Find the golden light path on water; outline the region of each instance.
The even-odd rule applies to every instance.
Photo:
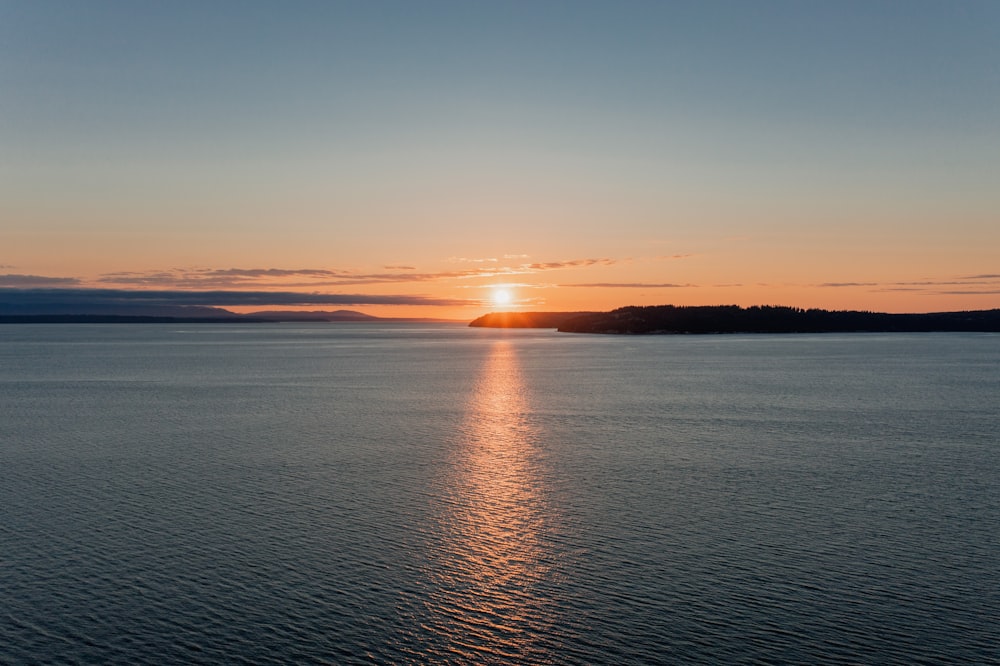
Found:
[[[480,372],[467,406],[462,435],[456,447],[445,487],[439,523],[442,541],[431,576],[436,584],[427,605],[432,625],[428,627],[448,646],[443,657],[472,663],[496,661],[545,662],[547,650],[538,643],[542,635],[548,635],[553,619],[547,607],[550,567],[543,542],[550,519],[544,491],[544,475],[540,472],[537,432],[529,422],[530,398],[519,367],[516,348],[509,341],[496,341]]]

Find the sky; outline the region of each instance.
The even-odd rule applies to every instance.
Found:
[[[154,291],[160,297],[248,311],[268,305],[305,309],[354,309],[380,316],[472,318],[496,310],[605,310],[628,305],[775,305],[902,312],[1000,308],[1000,3],[994,0],[594,2],[585,0],[283,2],[235,1],[0,0],[0,302],[11,289]]]

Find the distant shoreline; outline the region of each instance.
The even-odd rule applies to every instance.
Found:
[[[229,324],[292,323],[333,323],[337,324],[366,323],[384,323],[388,324],[405,323],[443,323],[460,324],[465,322],[458,320],[423,318],[389,318],[375,317],[353,318],[283,317],[235,316],[229,317],[197,317],[141,315],[114,315],[58,314],[56,315],[0,315],[0,324]]]
[[[603,313],[505,313],[491,313],[478,318],[468,325],[475,327],[513,328],[554,328],[561,332],[612,334],[705,334],[742,333],[835,333],[858,332],[1000,332],[1000,309],[918,314],[901,314],[855,311],[834,311],[776,306],[662,306],[630,306]]]
[[[606,312],[499,312],[486,314],[467,324],[471,327],[555,329],[560,332],[639,335],[662,334],[788,333],[913,332],[1000,332],[1000,309],[931,313],[885,313],[861,311],[834,311],[776,306],[662,306],[629,306]],[[86,314],[0,314],[0,324],[248,324],[273,323],[464,323],[458,320],[426,318],[382,318],[351,311],[324,312],[269,311],[244,314],[228,313],[224,315]]]

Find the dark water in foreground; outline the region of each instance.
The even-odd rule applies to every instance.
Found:
[[[1000,334],[735,336],[622,338],[411,325],[346,325],[4,326],[0,336],[0,663],[674,663],[679,662],[1000,663]]]

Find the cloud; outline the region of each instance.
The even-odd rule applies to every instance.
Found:
[[[486,258],[476,258],[456,257],[452,257],[447,260],[452,263],[496,263],[500,260],[494,257]]]
[[[890,284],[905,286],[945,286],[956,285],[979,284],[985,284],[982,282],[972,282],[963,280],[961,281],[931,281],[918,281],[896,282]]]
[[[607,258],[589,258],[587,259],[580,259],[550,262],[540,262],[522,265],[522,268],[532,271],[536,271],[557,270],[571,268],[583,267],[595,265],[614,265],[618,260]]]
[[[96,281],[104,285],[176,288],[196,290],[214,289],[219,290],[261,287],[292,289],[335,288],[371,284],[430,282],[444,280],[462,280],[531,274],[546,271],[590,266],[616,264],[618,260],[606,258],[591,258],[560,261],[502,265],[495,259],[460,259],[452,258],[453,262],[472,263],[476,266],[460,270],[418,273],[413,265],[397,265],[384,267],[387,272],[373,273],[331,269],[230,268],[224,269],[175,269],[145,272],[120,272],[104,274]]]
[[[100,289],[43,289],[24,289],[0,288],[0,303],[8,305],[114,306],[129,305],[154,306],[301,306],[324,305],[397,305],[460,306],[475,303],[469,300],[410,295],[333,294],[278,291],[229,291],[223,290],[205,291]]]
[[[482,268],[463,271],[449,271],[434,273],[395,272],[377,273],[355,273],[344,271],[284,271],[267,269],[249,270],[232,269],[222,270],[176,270],[144,273],[115,273],[101,276],[97,282],[114,285],[174,287],[184,289],[221,289],[260,286],[280,287],[288,289],[354,286],[367,284],[424,282],[443,279],[488,276],[505,273],[506,269],[494,268]]]
[[[1000,292],[997,288],[1000,275],[982,275],[970,276],[949,280],[902,281],[886,283],[881,285],[873,291],[888,292],[911,292],[929,295],[992,295]],[[984,289],[976,289],[982,285]],[[963,289],[955,287],[967,287]]]
[[[973,287],[978,285],[989,286],[995,286],[1000,276],[980,275],[948,280],[929,280],[884,282],[833,282],[823,283],[815,286],[836,288],[847,287],[872,287],[874,292],[922,292],[932,295],[960,295],[997,293],[995,291],[985,290],[950,290],[938,289],[944,287]]]
[[[518,289],[534,289],[549,288],[555,285],[521,282],[503,282],[499,283],[493,283],[477,285],[471,285],[462,288],[485,289],[503,288]]]
[[[936,293],[944,295],[985,295],[1000,294],[1000,289],[991,289],[987,290],[943,290]]]
[[[184,287],[220,287],[260,284],[287,283],[288,278],[305,278],[309,280],[308,284],[315,284],[317,280],[328,280],[351,274],[349,272],[325,269],[230,268],[226,269],[174,269],[163,271],[143,272],[121,272],[104,274],[97,281],[102,283],[145,286],[164,285]]]
[[[0,287],[35,287],[59,285],[72,285],[81,283],[79,279],[70,277],[51,277],[31,275],[15,274],[8,274],[4,275],[0,275]]]
[[[829,282],[817,285],[820,287],[830,287],[834,288],[849,287],[861,287],[878,286],[878,283],[864,282]]]
[[[212,276],[260,277],[316,276],[319,277],[334,277],[345,274],[345,271],[338,271],[326,269],[281,269],[273,268],[247,269],[232,268],[228,269],[222,269],[206,270],[205,274]]]
[[[559,287],[574,287],[597,288],[686,288],[697,287],[697,285],[691,284],[659,283],[574,283],[570,284],[560,284]]]
[[[673,255],[665,255],[657,256],[655,260],[678,260],[688,258],[696,256],[692,254],[675,254]]]
[[[161,271],[148,273],[124,272],[105,274],[98,278],[96,282],[103,283],[137,285],[180,285],[193,279],[186,274],[175,271]]]

